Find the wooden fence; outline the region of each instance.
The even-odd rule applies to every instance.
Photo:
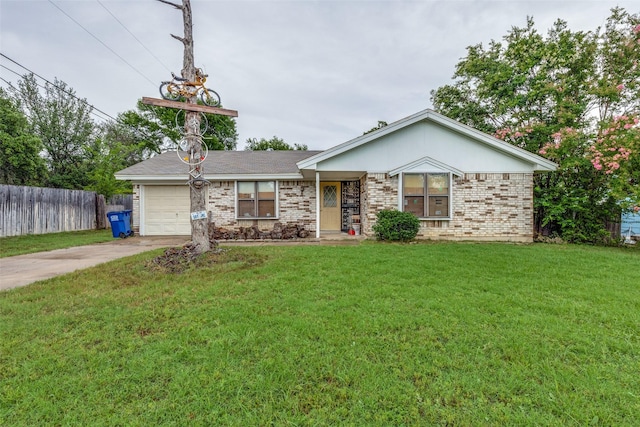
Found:
[[[123,210],[130,206],[132,195],[127,195],[110,200],[108,205],[104,197],[93,192],[76,190],[4,185],[0,185],[0,237],[14,236],[30,234],[38,234],[107,228],[109,224],[106,217],[106,212],[110,210]],[[120,209],[107,209],[107,207],[112,207]]]

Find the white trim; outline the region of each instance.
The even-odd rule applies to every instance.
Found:
[[[427,165],[437,168],[442,169],[449,173],[460,177],[464,176],[464,172],[458,169],[452,167],[442,162],[436,160],[427,156],[420,159],[414,161],[410,163],[397,168],[389,172],[389,176],[394,176],[400,174],[400,175],[404,172],[411,169],[417,168],[419,169],[414,172],[419,173],[422,171],[418,166]],[[423,171],[427,173],[430,172],[436,173],[438,171],[433,171],[428,168]]]
[[[296,181],[305,180],[303,175],[300,173],[293,173],[291,174],[281,174],[277,175],[269,174],[231,174],[209,175],[205,174],[204,179],[211,181],[234,181],[238,180],[249,181],[264,181],[268,180],[275,181]],[[166,175],[162,176],[146,175],[115,175],[117,180],[129,180],[133,182],[139,182],[143,181],[152,182],[162,182],[160,183],[170,182],[187,183],[187,174],[178,176],[174,175],[170,176]]]
[[[141,236],[145,236],[146,228],[146,223],[145,218],[146,214],[145,209],[146,202],[145,195],[145,185],[140,184],[139,187],[139,216],[140,214],[139,222],[140,220],[139,229],[139,233]]]
[[[404,202],[403,204],[404,199],[403,190],[404,188],[403,183],[403,179],[404,175],[405,174],[401,173],[398,176],[398,199],[397,206],[398,204],[397,210],[401,212],[403,212],[404,208]]]
[[[532,164],[535,170],[551,171],[556,170],[557,164],[544,158],[491,136],[437,113],[433,110],[427,109],[390,124],[373,132],[361,136],[341,144],[296,163],[299,169],[315,169],[319,163],[374,140],[423,120],[429,120],[442,126],[465,135],[500,151]]]
[[[319,239],[320,237],[320,172],[316,172],[316,227],[316,238]]]
[[[399,174],[399,189],[398,194],[399,200],[398,205],[400,206],[399,211],[404,212],[404,195],[403,178],[404,174],[417,175],[424,175],[432,173],[437,174],[447,173],[449,182],[448,185],[448,205],[447,209],[448,213],[448,217],[417,217],[421,221],[448,221],[453,219],[452,213],[453,199],[453,185],[452,172],[432,171],[427,171],[421,172],[418,171],[414,172],[403,172]],[[425,191],[425,202],[428,202],[429,195]],[[426,178],[425,179],[424,187],[428,186]]]
[[[234,215],[236,220],[279,220],[279,182],[276,180],[249,180],[245,179],[243,180],[235,180],[234,185],[234,196],[235,200]],[[238,204],[238,182],[274,182],[274,187],[275,195],[274,204],[275,204],[274,208],[275,212],[273,217],[239,217],[238,214],[239,209]],[[258,194],[256,194],[255,202],[257,207],[258,199]]]

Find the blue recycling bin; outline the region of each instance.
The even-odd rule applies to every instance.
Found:
[[[130,227],[131,210],[127,210],[123,211],[116,211],[108,212],[107,216],[111,224],[112,234],[114,238],[125,238],[133,235],[134,234]]]

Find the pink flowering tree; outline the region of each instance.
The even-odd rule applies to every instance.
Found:
[[[637,211],[640,204],[640,119],[638,115],[633,116],[623,115],[602,123],[600,131],[589,149],[588,157],[593,167],[602,175],[606,175],[610,194],[619,201],[623,209],[633,209]]]

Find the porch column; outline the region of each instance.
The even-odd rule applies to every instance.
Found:
[[[320,191],[320,174],[317,170],[316,175],[316,238],[319,239],[320,237],[320,196],[321,198]]]

